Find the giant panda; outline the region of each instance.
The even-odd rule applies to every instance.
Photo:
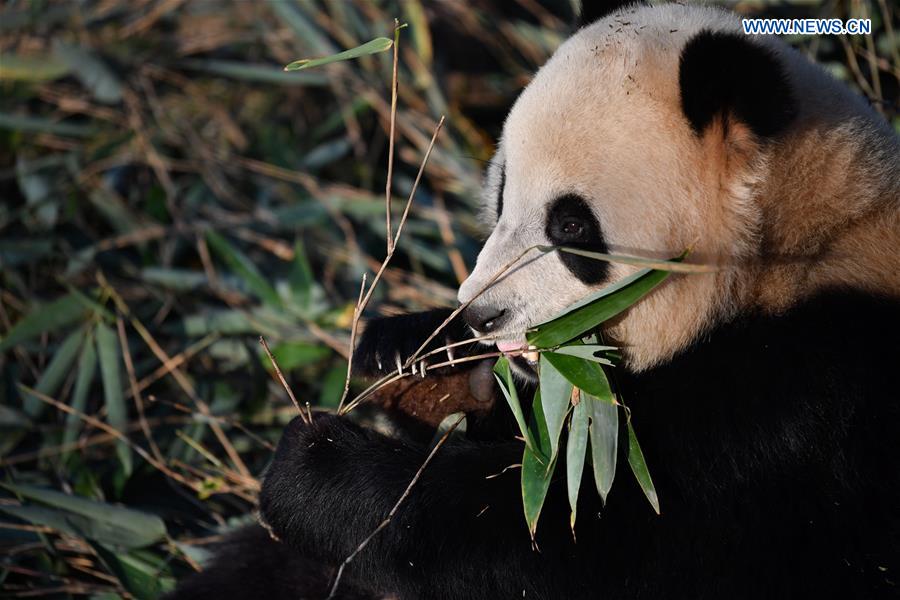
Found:
[[[492,283],[500,267],[536,243],[666,258],[691,250],[688,260],[718,267],[712,273],[675,275],[601,332],[620,347],[624,361],[613,371],[615,389],[628,408],[660,497],[661,515],[654,514],[634,480],[619,475],[605,503],[583,490],[574,535],[569,530],[564,476],[552,482],[533,545],[524,520],[518,471],[523,444],[510,433],[449,440],[435,455],[392,520],[347,566],[335,597],[449,600],[635,598],[898,598],[900,540],[900,141],[889,125],[852,92],[778,39],[744,36],[736,15],[704,6],[667,5],[615,7],[565,41],[524,90],[509,114],[485,183],[485,213],[490,234],[459,296],[468,333],[493,336],[497,348],[517,355],[525,331],[590,292],[630,274],[634,267],[559,253],[531,253]],[[265,527],[240,532],[209,569],[182,587],[180,598],[325,598],[336,567],[378,528],[430,452],[428,443],[395,438],[361,427],[346,417],[322,415],[309,426],[297,421],[287,427],[262,486],[259,508]],[[360,360],[376,370],[392,370],[391,352],[407,353],[431,332],[383,325],[359,345]],[[519,357],[513,361],[524,385],[534,378],[532,367]]]

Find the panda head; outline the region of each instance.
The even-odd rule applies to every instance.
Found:
[[[472,302],[462,315],[476,335],[491,335],[503,351],[524,344],[524,332],[591,292],[633,272],[635,268],[559,252],[543,253],[528,248],[548,244],[659,258],[673,258],[692,248],[689,260],[723,267],[712,274],[675,276],[607,328],[608,336],[621,345],[628,366],[639,371],[666,360],[716,323],[746,306],[753,291],[767,214],[759,199],[764,190],[780,184],[772,167],[773,157],[795,130],[816,127],[816,120],[866,114],[867,109],[804,59],[775,40],[743,36],[737,16],[717,9],[674,4],[651,7],[623,7],[586,27],[564,43],[521,94],[509,114],[484,187],[485,222],[492,229],[472,273],[458,293],[460,303]],[[814,99],[801,110],[794,98],[808,90],[831,95],[833,104],[819,110]],[[524,253],[514,266],[498,277],[499,270]]]

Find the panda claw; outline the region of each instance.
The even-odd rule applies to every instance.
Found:
[[[398,375],[403,375],[403,371],[401,359],[398,351],[396,354],[395,352],[395,361]]]

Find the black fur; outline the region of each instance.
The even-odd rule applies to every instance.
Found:
[[[792,121],[796,113],[796,106],[789,83],[774,53],[746,36],[729,33],[704,31],[690,40],[683,50],[680,60],[679,78],[682,108],[692,128],[699,135],[717,118],[733,117],[747,125],[754,134],[761,137],[772,137],[783,131]]]
[[[606,254],[607,248],[599,222],[587,202],[577,195],[567,194],[557,199],[551,204],[546,216],[545,234],[553,245],[572,247]],[[607,262],[560,251],[560,259],[573,275],[586,284],[597,284],[605,281],[608,275],[609,266]],[[575,231],[568,231],[567,227],[572,224],[577,225]]]
[[[368,321],[355,351],[353,364],[356,375],[378,376],[397,371],[396,356],[400,357],[401,363],[407,360],[438,327],[454,312],[449,309],[434,309],[434,310],[397,316],[376,318]],[[470,339],[475,336],[467,329],[461,317],[457,316],[440,331],[421,354],[454,342]],[[455,358],[479,353],[478,343],[454,347],[452,351]],[[449,360],[446,352],[427,358],[428,363],[433,364]],[[474,363],[462,363],[454,368],[467,368],[475,365]]]
[[[564,476],[554,481],[542,513],[537,540],[541,552],[533,552],[522,514],[519,472],[514,469],[488,479],[521,460],[522,444],[514,439],[480,443],[454,439],[441,448],[391,522],[348,567],[345,584],[410,600],[526,598],[548,599],[690,598],[694,599],[897,598],[900,519],[898,390],[900,386],[900,303],[834,291],[778,316],[747,317],[719,328],[667,364],[640,375],[617,369],[615,382],[629,408],[660,497],[662,516],[655,516],[628,471],[624,457],[606,506],[602,508],[586,474],[574,544],[570,533]],[[295,420],[286,430],[261,491],[260,511],[276,533],[300,554],[335,566],[380,524],[421,465],[430,448],[384,437],[340,417],[324,416],[309,427]],[[244,581],[221,570],[234,569],[235,556],[211,568],[231,583],[216,596],[197,594],[193,598],[279,598],[255,576]],[[271,557],[272,570],[303,568],[296,558]],[[242,551],[250,558],[271,544],[259,537]]]
[[[621,8],[627,6],[637,4],[636,0],[582,0],[578,25],[581,26],[587,25],[599,19],[604,17]]]

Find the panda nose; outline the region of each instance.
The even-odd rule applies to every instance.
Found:
[[[463,311],[463,318],[467,325],[473,329],[481,333],[489,333],[497,329],[505,320],[507,314],[507,310],[488,305],[476,305],[472,304]]]

